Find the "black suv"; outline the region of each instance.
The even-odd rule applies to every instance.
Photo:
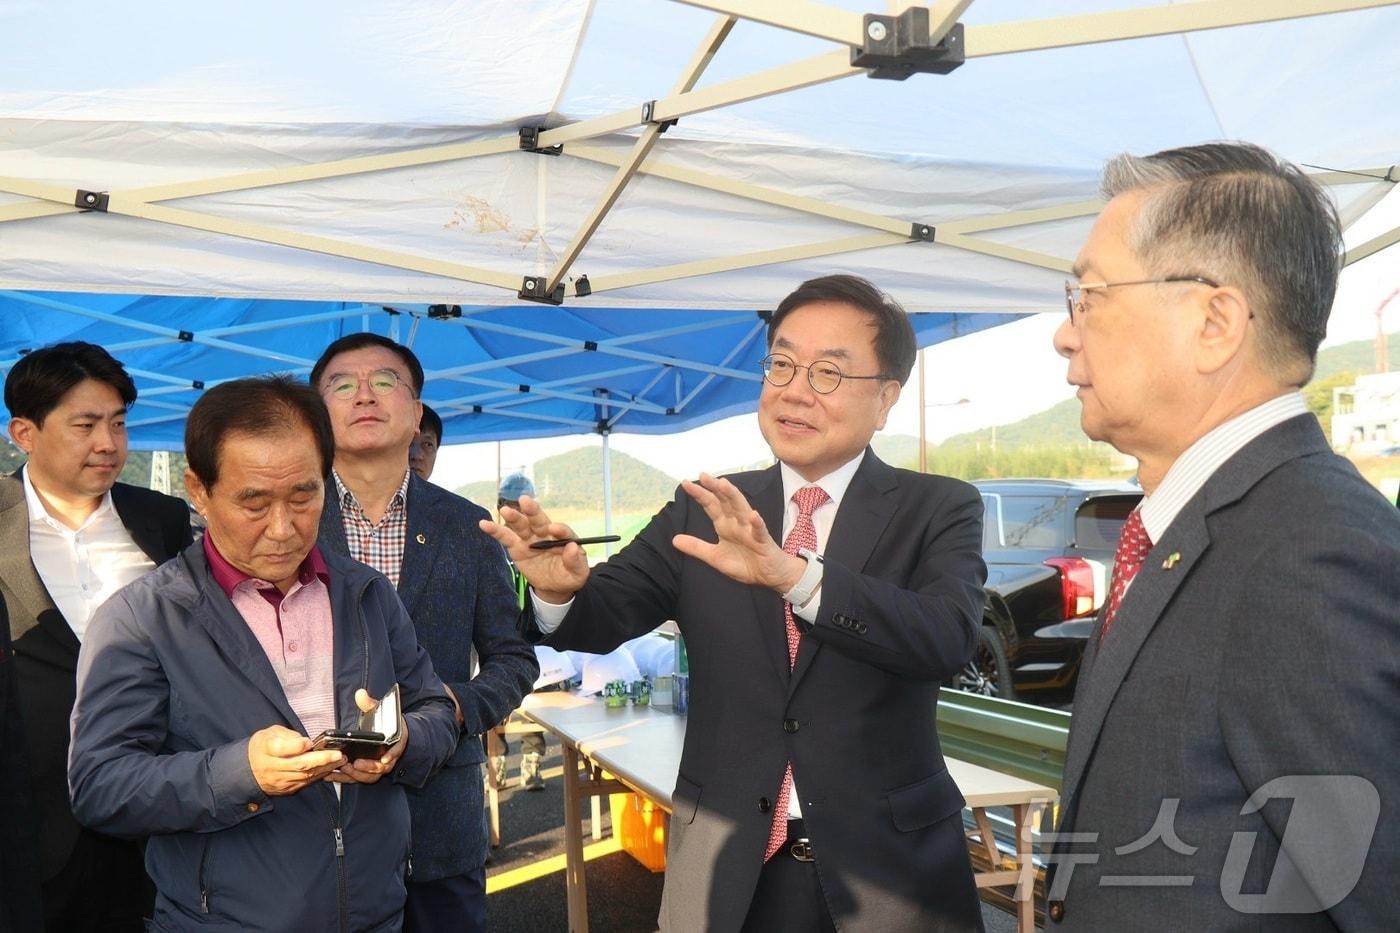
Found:
[[[997,697],[1059,704],[1069,700],[1095,616],[1106,596],[1120,528],[1143,495],[1137,485],[1103,480],[1008,479],[976,481],[985,506],[983,554],[988,566],[983,623],[974,659],[951,683],[955,688]]]

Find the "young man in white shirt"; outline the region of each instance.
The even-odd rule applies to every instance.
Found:
[[[70,809],[66,773],[78,651],[94,612],[113,593],[168,559],[192,541],[188,508],[183,501],[148,490],[116,483],[127,457],[126,416],[138,393],[128,373],[103,348],[87,343],[69,342],[38,349],[18,360],[4,383],[10,438],[29,458],[22,470],[0,479],[0,588],[8,605],[19,697],[32,780],[46,927],[51,930],[140,930],[150,896],[137,843],[79,828]]]

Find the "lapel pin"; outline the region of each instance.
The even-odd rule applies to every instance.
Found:
[[[423,533],[417,533],[415,540],[420,544],[426,544],[426,538]]]
[[[1174,552],[1162,562],[1162,569],[1167,570],[1171,570],[1180,561],[1181,557],[1180,552]]]

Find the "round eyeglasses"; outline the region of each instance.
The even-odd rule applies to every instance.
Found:
[[[828,394],[835,391],[844,380],[885,380],[893,378],[883,374],[858,376],[843,373],[837,365],[829,361],[819,360],[806,365],[799,364],[785,354],[775,353],[764,358],[760,363],[764,379],[773,386],[780,387],[790,384],[799,368],[807,370],[807,379],[812,390],[820,394]]]
[[[346,400],[354,397],[357,393],[362,380],[358,375],[349,373],[334,373],[328,379],[324,391],[338,399]],[[370,372],[365,379],[373,393],[378,396],[386,396],[393,392],[404,380],[397,372],[391,369],[381,369]]]

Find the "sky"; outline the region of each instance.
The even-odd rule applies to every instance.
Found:
[[[959,433],[1011,422],[1043,410],[1074,395],[1065,378],[1065,362],[1054,353],[1050,339],[1062,319],[1061,313],[1039,315],[924,349],[926,437],[930,444]],[[677,478],[694,476],[701,470],[721,470],[758,463],[769,456],[753,414],[743,414],[686,433],[658,436],[615,434],[610,439],[611,449],[629,454]],[[1400,286],[1400,247],[1400,243],[1344,269],[1324,346],[1375,337],[1375,308]],[[498,444],[493,442],[445,447],[439,457],[433,480],[449,488],[498,476]],[[524,467],[528,473],[534,461],[581,447],[601,445],[598,436],[570,436],[499,444],[499,463],[502,475]],[[1352,247],[1400,224],[1400,191],[1394,192],[1348,230],[1347,244]],[[891,414],[884,432],[918,436],[917,368]],[[1384,319],[1387,331],[1400,330],[1400,300],[1399,296],[1386,307]]]

